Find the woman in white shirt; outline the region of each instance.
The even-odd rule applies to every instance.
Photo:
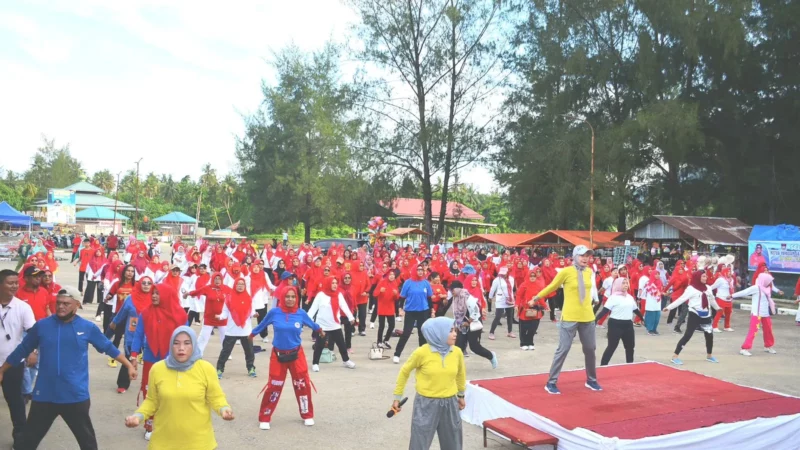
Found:
[[[513,327],[515,304],[513,296],[513,290],[508,275],[508,267],[501,267],[498,273],[498,277],[493,281],[489,296],[490,299],[494,299],[495,305],[495,317],[491,326],[489,337],[490,341],[495,339],[494,331],[506,315],[508,331],[507,336],[512,339],[517,337],[513,332]]]
[[[731,320],[733,307],[731,296],[735,289],[735,280],[729,267],[726,266],[721,269],[720,275],[711,286],[712,291],[716,291],[716,301],[721,308],[718,310],[713,321],[713,332],[718,333],[722,333],[718,326],[719,322],[723,315],[725,316],[725,323],[724,330],[730,332],[734,331],[731,327]]]
[[[254,355],[252,343],[248,338],[252,330],[252,317],[258,316],[252,304],[252,297],[246,289],[246,280],[240,277],[235,281],[232,292],[226,298],[222,313],[215,318],[219,320],[227,320],[222,347],[217,363],[217,374],[220,379],[225,368],[225,364],[230,357],[235,343],[239,342],[245,353],[246,368],[250,377],[256,377],[254,362]]]
[[[712,321],[710,307],[720,309],[711,290],[707,284],[707,276],[704,270],[698,270],[692,273],[690,284],[682,295],[663,310],[665,312],[672,310],[684,303],[688,303],[688,321],[684,335],[678,343],[671,361],[674,365],[682,365],[679,354],[691,338],[699,325],[703,330],[706,344],[707,356],[706,361],[714,363],[719,363],[713,355],[713,334],[711,326]]]
[[[771,297],[772,292],[777,292],[783,296],[783,292],[774,287],[773,283],[774,277],[768,273],[761,273],[756,280],[755,285],[733,294],[733,298],[752,296],[750,327],[746,338],[739,353],[744,356],[751,356],[750,349],[751,351],[756,332],[760,327],[763,331],[765,351],[771,354],[777,353],[773,348],[775,341],[772,326],[771,315],[777,314],[776,307],[774,302]]]
[[[608,365],[621,339],[625,350],[627,363],[632,363],[634,358],[635,338],[633,319],[634,314],[644,322],[644,318],[639,310],[636,300],[628,293],[629,287],[629,282],[627,278],[616,278],[610,290],[610,296],[597,316],[596,321],[602,320],[606,315],[610,314],[608,325],[608,344],[601,359],[601,366]]]
[[[326,346],[326,340],[332,340],[338,348],[345,368],[355,369],[355,363],[349,358],[339,317],[343,314],[349,321],[354,322],[353,316],[343,296],[339,290],[338,281],[335,277],[330,276],[324,279],[322,291],[317,294],[307,314],[325,331],[325,339],[317,339],[314,348],[312,367],[312,372],[319,372],[319,362],[322,351]]]

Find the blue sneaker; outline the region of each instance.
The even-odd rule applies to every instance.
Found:
[[[590,390],[597,391],[602,391],[602,387],[595,381],[588,381],[585,383],[585,387],[589,388]]]
[[[493,369],[496,369],[498,366],[498,360],[496,355],[493,351],[492,354],[491,364]]]
[[[672,358],[671,361],[673,364],[678,365],[683,365],[683,361],[678,358]]]
[[[719,362],[716,358],[712,356],[712,357],[707,358],[706,361],[713,363],[719,363]]]
[[[561,394],[555,383],[547,383],[544,389],[547,393],[556,395]]]
[[[251,377],[255,378],[257,375],[255,369],[256,368],[252,368],[248,371],[248,375]]]
[[[217,373],[218,379],[222,379],[223,373],[221,370],[217,370]]]

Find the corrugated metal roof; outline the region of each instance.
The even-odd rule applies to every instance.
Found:
[[[80,209],[93,207],[94,206],[100,206],[114,209],[115,204],[115,200],[112,198],[105,197],[101,195],[95,194],[76,193],[76,208]],[[121,201],[117,201],[116,206],[117,210],[128,211],[135,211],[136,207]],[[35,206],[43,207],[47,207],[47,199],[41,200],[34,203]]]
[[[108,208],[95,206],[90,208],[85,209],[76,213],[76,219],[89,220],[113,220],[116,216],[116,220],[128,220],[130,218],[117,211],[116,215],[113,210]]]
[[[574,246],[583,245],[590,247],[589,230],[550,230],[524,242],[523,244],[532,245],[556,244],[560,241],[565,241]],[[615,247],[621,245],[614,240],[623,234],[619,232],[595,231],[592,234],[592,240],[595,248]]]
[[[507,247],[515,247],[525,245],[524,242],[536,237],[540,234],[520,233],[500,233],[496,234],[476,234],[453,243],[458,244],[482,243],[491,244],[495,244]]]
[[[655,215],[643,221],[630,229],[629,232],[633,232],[638,229],[658,220],[677,229],[682,233],[704,244],[710,245],[746,246],[752,227],[735,218],[706,217],[696,216],[679,216]]]

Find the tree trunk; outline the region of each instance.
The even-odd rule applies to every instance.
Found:
[[[311,194],[307,192],[306,197],[305,208],[306,210],[303,217],[304,231],[304,243],[311,243]]]
[[[454,150],[454,122],[456,102],[456,94],[455,90],[458,79],[456,68],[456,24],[453,20],[452,22],[450,39],[451,60],[450,75],[450,93],[449,110],[447,134],[447,145],[445,159],[441,201],[441,207],[439,212],[438,223],[436,233],[434,238],[434,242],[439,242],[442,237],[444,232],[449,190],[449,183],[451,171],[453,148]]]
[[[626,209],[625,202],[623,199],[622,205],[618,214],[617,223],[617,232],[623,232],[627,231],[626,220],[626,214],[627,210]]]

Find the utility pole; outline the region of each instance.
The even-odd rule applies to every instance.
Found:
[[[139,186],[140,182],[139,175],[139,167],[140,163],[143,158],[140,158],[136,163],[137,168],[136,173],[136,186],[135,197],[136,199],[135,204],[136,212],[135,210],[134,231],[134,236],[138,236],[138,230],[139,208]]]
[[[117,209],[118,197],[120,180],[120,176],[121,172],[119,172],[117,178],[116,187],[115,198],[114,211],[114,215],[112,223],[112,229],[115,233],[116,231],[116,221]]]
[[[595,142],[595,131],[589,120],[570,114],[563,114],[561,115],[570,119],[582,121],[588,125],[591,131],[591,155],[590,178],[590,214],[589,235],[590,245],[593,249],[594,200],[594,164]]]

